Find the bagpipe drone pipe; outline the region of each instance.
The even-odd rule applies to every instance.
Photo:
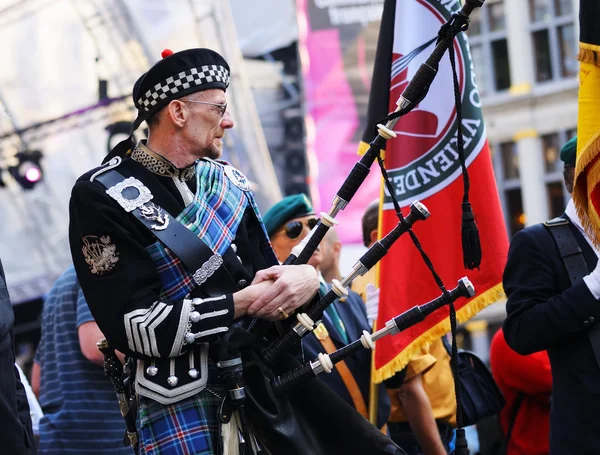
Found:
[[[361,257],[350,274],[340,282],[336,282],[328,293],[287,320],[275,323],[245,318],[233,324],[211,348],[211,357],[216,360],[219,374],[230,391],[222,404],[221,420],[228,423],[236,410],[240,424],[240,452],[244,454],[264,453],[277,454],[402,454],[402,450],[342,399],[332,392],[320,381],[297,382],[291,379],[303,371],[302,376],[315,375],[312,367],[302,366],[298,360],[300,339],[313,329],[325,308],[337,298],[347,293],[346,289],[356,277],[365,273],[379,261],[402,234],[408,233],[420,252],[442,293],[439,299],[409,311],[411,317],[401,315],[393,320],[399,329],[421,317],[436,306],[449,305],[454,357],[457,349],[455,340],[456,320],[453,303],[460,296],[470,296],[473,290],[466,279],[460,282],[458,288],[448,292],[411,228],[415,222],[426,219],[429,213],[421,203],[415,201],[405,219],[393,191],[389,191],[400,223]],[[335,221],[335,216],[346,207],[368,174],[373,163],[377,158],[387,189],[392,190],[380,153],[387,140],[396,137],[393,129],[399,117],[408,113],[426,96],[445,51],[452,45],[455,36],[468,28],[469,16],[474,9],[483,5],[483,0],[466,0],[464,6],[442,27],[435,49],[419,69],[398,100],[397,109],[377,125],[378,133],[368,150],[356,164],[335,197],[329,212],[321,214],[321,220],[283,264],[305,264]],[[457,453],[468,453],[461,428],[460,406],[458,410]],[[340,350],[335,358],[346,352],[361,348],[363,342],[357,341]],[[386,333],[379,331],[371,336],[371,341]],[[460,392],[460,381],[456,380],[456,393]],[[289,393],[279,394],[285,388],[290,388]]]
[[[420,322],[435,311],[461,297],[467,298],[475,296],[475,290],[468,278],[464,277],[459,280],[456,288],[425,304],[416,306],[386,322],[385,327],[371,334],[365,330],[360,339],[349,344],[328,355],[320,354],[317,359],[272,380],[273,389],[276,394],[280,395],[323,373],[331,373],[335,364],[348,358],[362,349],[374,349],[376,341],[387,335],[395,335],[408,328]]]

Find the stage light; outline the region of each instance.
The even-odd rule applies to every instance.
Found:
[[[25,163],[23,167],[27,167],[27,170],[25,172],[25,179],[29,182],[34,183],[38,182],[41,178],[42,177],[41,170],[37,167],[33,165],[30,163]]]
[[[9,167],[8,171],[13,178],[20,184],[23,189],[30,190],[34,188],[36,184],[43,179],[43,173],[40,161],[42,157],[42,152],[38,150],[27,150],[17,153],[15,156],[17,164]]]

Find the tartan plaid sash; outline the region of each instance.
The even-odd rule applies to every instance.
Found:
[[[261,225],[265,244],[270,245],[268,239],[257,204],[251,192],[245,192],[232,183],[223,170],[229,164],[223,161],[219,162],[207,159],[203,159],[196,164],[196,193],[193,201],[175,218],[205,242],[214,252],[223,255],[234,239],[246,208],[250,205]],[[159,241],[146,248],[157,267],[163,287],[160,298],[167,299],[181,299],[188,295],[196,286],[192,276],[194,271],[187,270],[178,257]],[[269,258],[274,255],[270,247],[264,253]]]

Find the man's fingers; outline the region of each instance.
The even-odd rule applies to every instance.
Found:
[[[263,307],[267,305],[276,297],[280,294],[282,290],[285,286],[281,280],[277,280],[253,303],[252,303],[248,309],[248,314],[253,317],[258,317],[262,316],[265,312],[260,311]]]
[[[256,316],[259,317],[270,317],[272,314],[279,313],[278,308],[282,308],[288,315],[294,312],[299,307],[308,300],[309,296],[304,289],[296,291],[287,288],[286,291],[279,294],[257,311]]]
[[[266,280],[277,280],[281,276],[282,272],[282,266],[273,266],[271,267],[257,272],[253,281],[251,284],[256,284]]]
[[[289,301],[289,297],[286,293],[282,293],[277,295],[258,309],[255,315],[257,317],[264,317],[271,313],[276,312],[278,307],[282,307],[285,311],[285,308],[290,308]]]
[[[269,279],[269,275],[264,271],[260,271],[258,272],[257,272],[252,282],[251,281],[251,285],[257,284]]]
[[[274,283],[248,307],[247,313],[252,317],[271,318],[275,315],[278,307],[282,307],[288,314],[292,312],[298,307],[310,299],[318,287],[318,282],[315,271],[311,266],[302,265],[300,266],[274,266],[258,273],[255,281],[264,280],[267,276],[270,280],[275,279]]]

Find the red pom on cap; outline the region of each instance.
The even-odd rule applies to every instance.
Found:
[[[169,49],[164,49],[161,54],[162,58],[165,58],[173,54],[173,51]]]

